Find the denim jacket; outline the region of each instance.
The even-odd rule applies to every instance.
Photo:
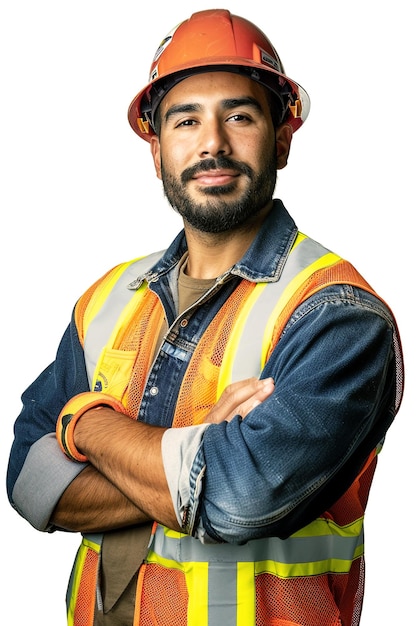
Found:
[[[350,285],[334,285],[321,290],[298,307],[290,319],[261,375],[275,380],[275,393],[242,420],[238,415],[229,422],[166,430],[162,445],[164,466],[178,520],[186,532],[205,542],[225,542],[240,543],[266,536],[287,536],[313,519],[340,497],[353,481],[368,455],[383,439],[398,409],[401,393],[401,358],[395,321],[387,305],[373,295]],[[192,307],[177,316],[177,284],[178,263],[186,250],[185,233],[179,234],[168,249],[145,276],[139,277],[134,286],[146,279],[163,304],[169,330],[150,370],[138,417],[141,421],[166,427],[171,425],[179,389],[190,358],[206,327],[242,278],[257,282],[278,280],[297,232],[296,225],[280,201],[276,199],[273,209],[248,250],[239,262],[217,280],[214,287]],[[23,409],[15,424],[15,437],[10,456],[7,483],[10,502],[36,529],[53,531],[49,518],[63,491],[85,465],[69,461],[59,450],[55,437],[55,421],[63,406],[75,394],[89,390],[82,347],[72,318],[59,346],[56,359],[22,395]]]

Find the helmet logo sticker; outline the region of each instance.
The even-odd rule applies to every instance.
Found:
[[[261,56],[261,62],[266,65],[272,67],[279,72],[282,72],[282,67],[281,69],[280,65],[277,60],[265,51],[264,50],[260,48]]]
[[[152,66],[151,73],[149,78],[149,82],[153,81],[157,77],[158,73],[157,69],[154,66],[164,51],[168,46],[171,42],[176,31],[179,27],[182,24],[180,23],[171,30],[164,38],[159,45],[156,51],[152,62]]]
[[[162,41],[159,45],[157,50],[154,56],[153,62],[156,62],[166,48],[168,46],[172,39],[172,34],[168,34]]]

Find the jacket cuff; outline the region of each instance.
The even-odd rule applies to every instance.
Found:
[[[177,519],[184,533],[193,535],[195,526],[197,522],[201,491],[205,468],[204,464],[200,464],[200,457],[199,452],[206,429],[210,424],[197,425],[179,428],[170,428],[163,435],[161,445],[162,455],[165,473]]]

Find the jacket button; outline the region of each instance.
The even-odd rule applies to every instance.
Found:
[[[150,394],[151,396],[155,396],[157,395],[159,390],[158,391],[158,387],[154,386],[150,388]]]

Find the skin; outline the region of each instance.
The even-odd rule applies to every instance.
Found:
[[[287,163],[293,131],[287,123],[274,130],[265,89],[255,82],[237,74],[222,72],[212,72],[189,77],[170,90],[161,103],[161,134],[151,138],[151,149],[157,177],[163,180],[163,170],[179,181],[184,170],[194,167],[202,161],[224,157],[246,164],[258,175],[264,165],[264,153],[276,153],[276,169],[283,169]],[[184,219],[184,224],[189,250],[188,273],[195,278],[215,278],[225,271],[241,258],[250,245],[266,215],[271,209],[275,180],[262,206],[257,208],[256,213],[239,226],[220,233],[201,232]],[[222,185],[226,192],[218,197],[218,205],[223,200],[235,203],[247,191],[251,181],[237,170],[223,168],[200,173],[186,184],[183,190],[195,203],[210,206],[212,212],[216,212],[216,197],[207,194]],[[258,105],[250,104],[243,101],[254,100]],[[232,101],[243,103],[232,107]]]
[[[174,208],[182,215],[189,252],[187,273],[194,278],[214,278],[226,271],[243,256],[272,206],[272,195],[275,182],[270,184],[268,193],[258,203],[251,197],[252,210],[242,209],[242,198],[251,194],[254,182],[273,161],[276,170],[286,166],[292,135],[291,129],[286,123],[274,129],[264,87],[245,77],[225,72],[203,73],[185,79],[168,92],[160,105],[161,123],[160,135],[152,137],[150,147],[157,177],[162,180],[167,197],[175,199]],[[103,531],[155,520],[175,530],[180,530],[172,503],[162,462],[161,439],[166,429],[141,423],[104,406],[87,411],[77,423],[73,440],[80,452],[86,455],[91,464],[68,486],[57,505],[51,520],[55,525],[73,531]],[[231,420],[237,413],[243,417],[272,394],[274,387],[273,379],[259,380],[254,378],[231,384],[207,416],[205,422],[214,423]],[[197,215],[190,219],[181,205],[180,196],[184,194]],[[215,224],[229,215],[229,224],[219,229]],[[201,162],[211,162],[209,170],[202,169]],[[177,204],[176,188],[181,190]],[[194,174],[184,178],[183,172]],[[221,165],[226,157],[228,165]]]

